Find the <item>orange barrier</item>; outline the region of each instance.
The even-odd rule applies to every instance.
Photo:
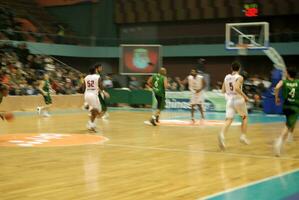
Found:
[[[86,2],[97,2],[97,0],[37,0],[38,4],[42,6],[57,6],[70,5]]]
[[[36,96],[12,96],[4,97],[2,102],[0,105],[0,110],[3,111],[32,111],[36,110],[36,107],[39,106],[44,105],[43,97],[40,95]],[[80,108],[83,104],[84,102],[83,95],[77,94],[79,95],[54,95],[52,96],[53,104],[52,109],[71,109]]]

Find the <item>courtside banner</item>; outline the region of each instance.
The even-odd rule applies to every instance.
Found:
[[[167,91],[166,94],[166,108],[169,109],[174,109],[172,110],[181,109],[186,110],[190,109],[190,102],[191,92],[189,91],[175,92]],[[225,107],[226,105],[224,95],[220,92],[212,92],[208,91],[203,94],[205,100],[204,102],[205,110],[208,111],[225,111]]]

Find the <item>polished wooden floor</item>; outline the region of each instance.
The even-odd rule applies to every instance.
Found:
[[[98,125],[103,134],[109,141],[100,145],[85,145],[81,146],[30,148],[18,147],[0,147],[0,200],[34,199],[41,200],[65,199],[76,200],[154,200],[195,200],[205,196],[281,173],[299,168],[299,159],[298,140],[286,146],[285,152],[281,158],[273,157],[271,146],[274,138],[280,131],[283,123],[263,124],[254,124],[249,126],[249,134],[252,144],[246,147],[238,142],[239,127],[232,127],[227,138],[228,149],[225,153],[218,151],[216,134],[220,131],[220,126],[210,127],[155,127],[147,126],[143,122],[149,118],[150,112],[115,111],[110,113],[109,121],[99,120]],[[60,113],[49,118],[41,118],[34,115],[18,116],[12,123],[0,122],[0,135],[16,133],[64,133],[87,134],[85,128],[87,113],[72,113],[64,114]]]

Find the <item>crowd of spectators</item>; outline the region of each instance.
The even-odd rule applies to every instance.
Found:
[[[3,43],[0,47],[0,83],[5,84],[9,86],[9,95],[35,95],[39,93],[38,89],[39,83],[45,73],[49,74],[53,94],[75,94],[82,91],[83,75],[79,72],[71,68],[64,66],[50,57],[48,56],[31,54],[29,50],[27,49],[26,44],[19,44],[17,47],[9,43]]]
[[[0,46],[0,83],[5,84],[9,86],[9,95],[35,95],[39,94],[39,82],[45,73],[49,74],[52,91],[53,94],[71,94],[82,93],[83,84],[85,75],[56,61],[52,57],[41,55],[35,55],[30,53],[25,43],[15,46],[10,43],[2,43]],[[268,78],[255,75],[251,76],[245,75],[245,79],[243,89],[251,100],[255,108],[261,108],[262,98],[262,94],[271,84]],[[179,77],[167,77],[168,85],[167,91],[183,91],[188,90],[188,81]],[[143,77],[129,76],[127,83],[124,87],[126,87],[132,90],[145,89],[150,89],[146,82],[148,77]],[[106,89],[111,88],[120,87],[118,81],[107,75],[103,75],[103,84]],[[222,84],[222,82],[218,82],[214,87],[214,92],[220,92]]]

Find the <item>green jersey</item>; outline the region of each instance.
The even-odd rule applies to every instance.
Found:
[[[50,84],[49,80],[45,80],[44,84],[43,89],[45,92],[50,93]]]
[[[153,75],[152,82],[153,86],[153,90],[156,95],[158,96],[165,97],[165,91],[164,82],[165,76],[164,76],[160,74],[155,74],[157,75]]]
[[[296,106],[299,107],[299,79],[294,79],[296,80],[284,80],[283,83],[283,96],[285,100],[284,105]]]

